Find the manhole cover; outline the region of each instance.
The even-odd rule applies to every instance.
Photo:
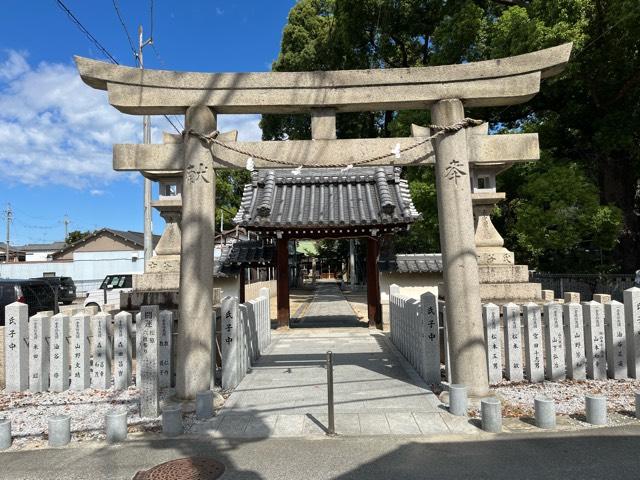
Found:
[[[133,480],[210,480],[217,479],[225,472],[225,466],[221,463],[213,459],[204,457],[187,457],[166,462],[153,467],[148,470],[138,472],[133,478]]]

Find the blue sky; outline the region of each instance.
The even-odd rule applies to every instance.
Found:
[[[85,37],[53,0],[4,0],[0,34],[0,212],[10,203],[14,211],[11,244],[37,243],[60,240],[64,237],[63,216],[69,215],[71,231],[104,227],[142,231],[142,177],[138,174],[115,173],[111,167],[111,144],[116,143],[141,143],[141,118],[121,114],[108,105],[105,92],[94,91],[80,81],[71,58],[75,55],[106,59]],[[278,54],[282,30],[295,0],[245,0],[239,1],[155,0],[153,34],[158,57],[148,46],[144,51],[145,67],[193,71],[267,71]],[[62,0],[78,19],[121,64],[133,66],[134,60],[127,38],[115,12],[112,0]],[[135,43],[139,23],[148,34],[150,27],[150,0],[118,0],[117,4]],[[220,129],[238,128],[240,140],[259,139],[258,116],[219,116]],[[153,117],[153,140],[158,142],[162,131],[171,129],[164,119]],[[161,233],[164,223],[156,213],[154,217],[154,232]],[[0,240],[4,238],[4,214],[0,219]]]

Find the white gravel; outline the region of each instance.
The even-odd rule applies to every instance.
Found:
[[[68,390],[60,393],[45,392],[39,393],[0,391],[0,417],[10,418],[12,423],[13,448],[38,447],[46,444],[47,418],[54,415],[70,415],[73,441],[95,440],[104,438],[104,418],[106,413],[113,409],[127,409],[129,432],[143,431],[148,432],[159,432],[161,428],[160,418],[141,418],[139,412],[139,393],[137,387],[131,387],[124,391],[89,389],[81,392]],[[185,415],[185,426],[194,423]],[[172,390],[162,392],[161,398],[165,398]]]
[[[635,392],[640,392],[640,380],[631,379],[619,380],[596,380],[580,381],[568,380],[556,382],[545,382],[533,384],[524,382],[520,383],[512,383],[504,382],[491,388],[503,401],[505,416],[533,415],[534,409],[534,399],[538,394],[555,400],[557,413],[563,415],[575,415],[584,414],[585,408],[585,394],[597,394],[607,396],[608,411],[629,415],[635,415]]]

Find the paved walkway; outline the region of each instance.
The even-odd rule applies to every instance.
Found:
[[[292,326],[296,328],[346,327],[363,327],[368,328],[368,324],[359,320],[348,302],[334,281],[324,281],[320,280],[316,284],[312,300],[309,306],[305,309],[301,318],[292,319]]]
[[[324,435],[327,424],[327,374],[325,366],[326,351],[331,350],[334,354],[334,385],[336,430],[342,435],[360,435],[458,433],[475,433],[479,430],[463,418],[450,415],[382,333],[361,328],[307,328],[274,333],[272,345],[228,399],[220,414],[198,429],[222,437],[247,437]],[[335,284],[320,284],[317,293],[302,320],[312,319],[313,324],[321,324],[325,318],[332,325],[342,320],[349,325],[358,320]]]

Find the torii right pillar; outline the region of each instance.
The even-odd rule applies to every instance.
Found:
[[[474,223],[472,205],[466,131],[462,129],[458,132],[439,136],[435,143],[436,165],[436,183],[440,239],[443,261],[447,313],[446,317],[450,354],[450,367],[452,383],[466,385],[471,396],[481,396],[487,394],[489,389],[485,352],[485,341],[483,332],[478,267],[476,253]],[[451,125],[464,120],[463,102],[454,98],[436,102],[431,109],[432,122],[439,125]]]

